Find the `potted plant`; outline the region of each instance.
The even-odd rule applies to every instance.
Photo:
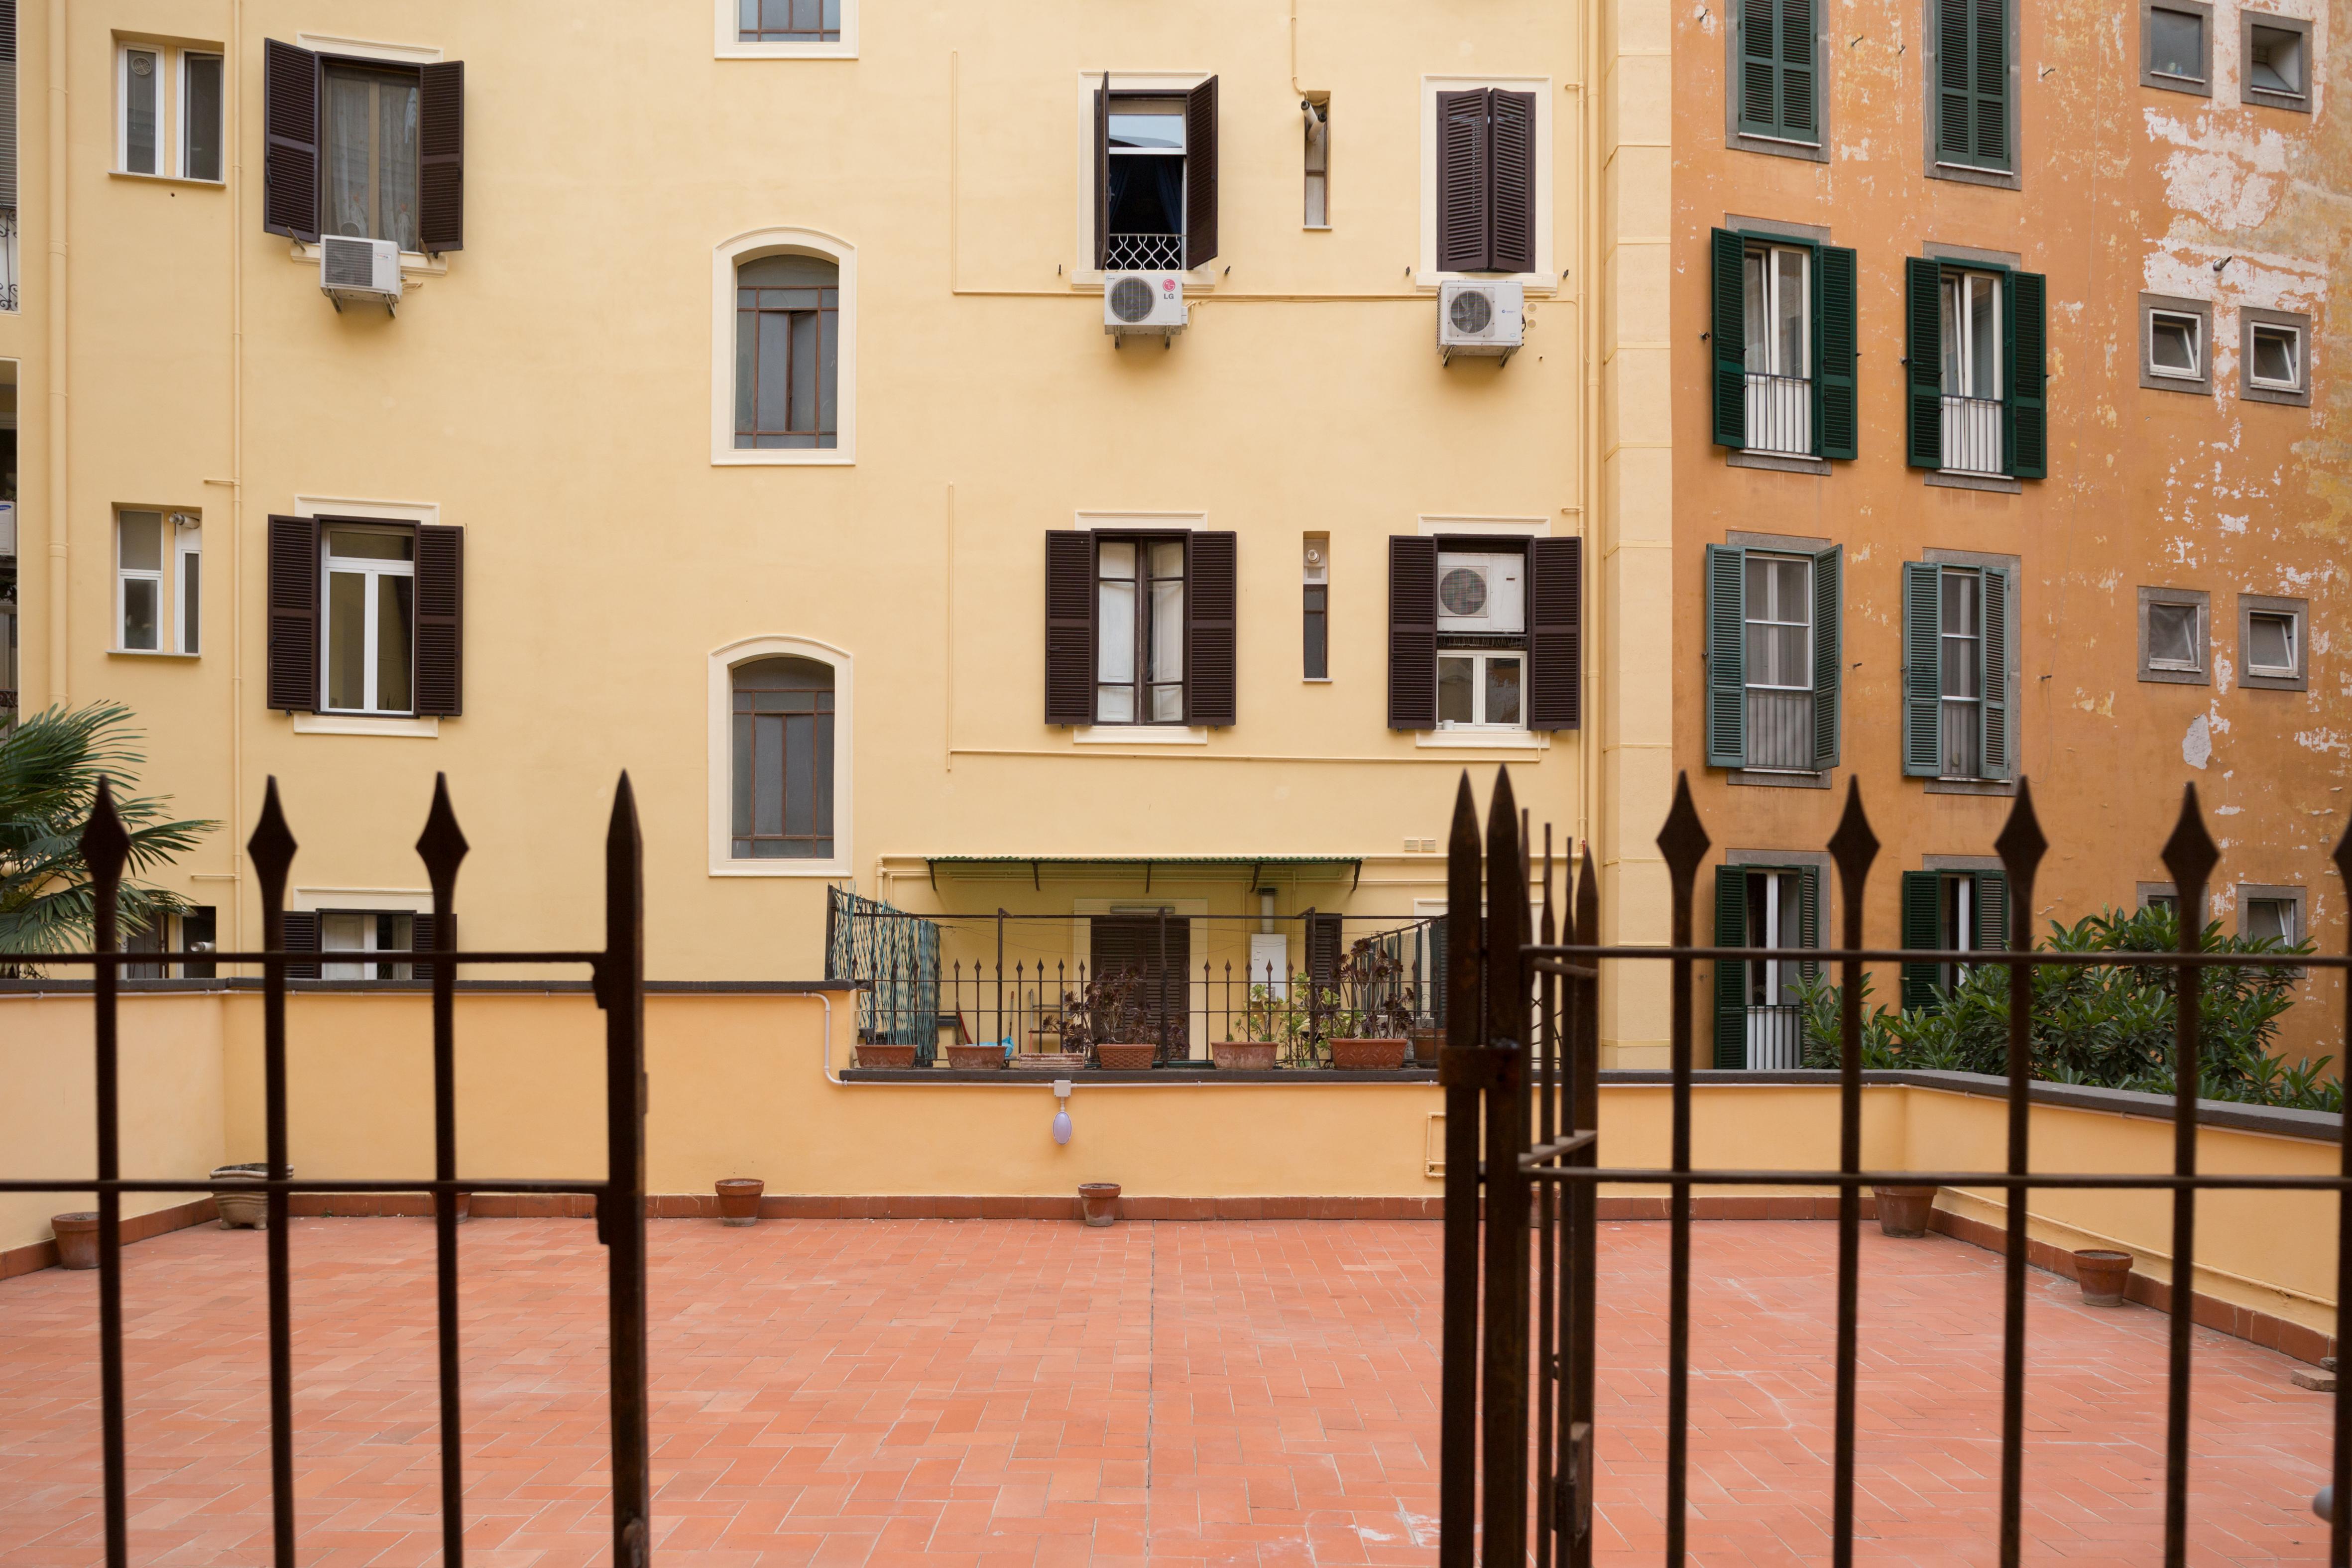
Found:
[[[99,1266],[98,1214],[94,1212],[75,1212],[53,1215],[52,1219],[59,1266],[70,1269],[93,1269]]]
[[[1064,991],[1049,1026],[1041,1025],[1040,1033],[1055,1033],[1063,1050],[1051,1054],[1109,1070],[1149,1070],[1154,1066],[1158,1047],[1145,1037],[1149,1034],[1141,992],[1141,976],[1129,967],[1087,978],[1076,992]]]
[[[729,1226],[748,1226],[756,1223],[764,1185],[761,1178],[720,1178],[714,1184],[722,1224]]]
[[[1891,1237],[1916,1238],[1927,1235],[1936,1189],[1932,1186],[1873,1186],[1875,1210],[1883,1233]]]
[[[1008,1046],[1003,1041],[970,1043],[951,1043],[947,1047],[950,1068],[960,1070],[1002,1070],[1005,1065]]]
[[[856,1066],[868,1068],[911,1068],[916,1067],[917,1047],[911,1043],[902,1043],[861,1037],[856,1046]]]
[[[1250,985],[1248,998],[1239,1022],[1241,1037],[1211,1044],[1212,1059],[1220,1070],[1266,1070],[1275,1067],[1276,1054],[1292,1026],[1292,1012],[1283,993],[1269,981]]]
[[[1411,1030],[1416,1019],[1414,988],[1404,981],[1405,967],[1401,958],[1375,938],[1358,939],[1341,963],[1339,976],[1344,1005],[1330,1019],[1326,1033],[1332,1068],[1346,1070],[1391,1070],[1403,1066]]]

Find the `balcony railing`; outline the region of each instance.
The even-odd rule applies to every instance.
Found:
[[[1750,688],[1747,693],[1747,768],[1809,772],[1815,770],[1813,745],[1814,699],[1811,691]]]
[[[1995,399],[1947,395],[1943,397],[1942,447],[1943,465],[1945,470],[1984,475],[2002,474],[2001,403]]]
[[[1112,234],[1108,237],[1105,271],[1169,271],[1183,269],[1183,236],[1172,234]]]
[[[1939,733],[1942,773],[1944,777],[1971,779],[1981,776],[1981,714],[1978,700],[1945,700],[1940,703]]]
[[[1811,456],[1813,448],[1811,421],[1811,383],[1803,378],[1750,373],[1746,377],[1747,450],[1792,456]]]
[[[1802,1066],[1802,1010],[1795,1005],[1759,1005],[1746,1008],[1746,1067],[1748,1070],[1795,1069]]]
[[[15,313],[19,308],[19,227],[17,208],[0,206],[0,312]]]

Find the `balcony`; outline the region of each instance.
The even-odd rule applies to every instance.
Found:
[[[1814,772],[1814,699],[1811,690],[1750,687],[1747,693],[1747,768],[1754,770]]]
[[[2001,404],[1999,400],[1946,395],[1942,399],[1942,465],[1946,471],[1991,476],[2003,474]]]
[[[15,313],[19,310],[19,227],[17,208],[0,206],[0,312]]]
[[[1746,412],[1747,450],[1769,454],[1802,457],[1812,456],[1811,383],[1806,378],[1748,373],[1746,377]]]
[[[1183,237],[1180,234],[1111,234],[1107,238],[1105,271],[1173,271],[1183,269]]]
[[[1802,1021],[1800,1008],[1794,1005],[1751,1005],[1746,1008],[1746,1068],[1750,1070],[1794,1070],[1802,1067]]]

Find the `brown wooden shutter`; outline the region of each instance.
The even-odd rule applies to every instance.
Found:
[[[1437,96],[1438,129],[1437,267],[1444,271],[1474,271],[1488,267],[1489,230],[1486,89],[1441,92]]]
[[[1045,703],[1047,724],[1082,726],[1094,722],[1094,663],[1095,557],[1093,535],[1084,531],[1049,531],[1046,534],[1046,600]]]
[[[1529,729],[1558,731],[1580,727],[1581,647],[1581,538],[1532,538],[1528,554],[1529,646],[1528,681],[1528,715]]]
[[[0,207],[18,208],[19,162],[17,61],[17,0],[0,0]]]
[[[1185,266],[1189,268],[1205,266],[1218,252],[1218,81],[1213,75],[1187,92],[1185,118],[1186,162]]]
[[[1312,987],[1318,992],[1337,988],[1339,969],[1344,956],[1344,931],[1343,916],[1334,913],[1310,913],[1307,919],[1307,971]]]
[[[270,708],[289,712],[315,712],[319,698],[319,652],[318,604],[320,571],[319,526],[314,519],[274,515],[268,518],[267,662],[267,702]]]
[[[271,39],[265,39],[263,224],[265,230],[310,243],[319,240],[320,192],[320,85],[319,58],[310,50]]]
[[[1536,265],[1536,95],[1496,89],[1490,92],[1488,141],[1490,239],[1486,267],[1496,271],[1532,271]]]
[[[461,250],[464,243],[464,66],[462,62],[440,62],[420,68],[419,132],[419,229],[421,247],[428,253]]]
[[[1110,110],[1111,94],[1109,74],[1106,72],[1095,96],[1095,237],[1094,267],[1107,269],[1108,259],[1108,226],[1109,201],[1108,119]]]
[[[1236,722],[1237,534],[1232,531],[1197,531],[1188,535],[1185,591],[1187,610],[1185,706],[1188,723],[1211,727],[1230,726]]]
[[[1434,728],[1436,721],[1436,541],[1433,538],[1414,535],[1390,538],[1389,728],[1419,731]]]
[[[418,912],[413,918],[411,946],[415,952],[433,949],[438,926],[435,915],[429,912]],[[412,977],[418,980],[430,981],[433,977],[434,964],[419,963],[412,966]],[[453,951],[456,947],[457,918],[453,912],[448,921],[449,946]]]
[[[290,953],[298,952],[317,953],[320,952],[320,917],[316,911],[288,911],[283,915],[284,950]],[[285,971],[289,979],[319,979],[320,966],[316,961],[303,963],[289,961]]]
[[[419,715],[457,716],[462,713],[462,635],[464,584],[464,529],[452,526],[421,524],[417,531],[415,567],[415,708]]]

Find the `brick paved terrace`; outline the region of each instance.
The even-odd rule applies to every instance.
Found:
[[[1108,1230],[1030,1221],[769,1221],[750,1231],[681,1220],[651,1226],[656,1561],[696,1564],[1432,1563],[1435,1545],[1437,1225],[1381,1222],[1132,1223]],[[484,1219],[463,1228],[469,1563],[499,1568],[606,1562],[603,1256],[584,1221]],[[429,1224],[410,1218],[295,1221],[297,1409],[304,1562],[324,1568],[438,1561]],[[1693,1561],[1739,1565],[1825,1562],[1834,1226],[1721,1221],[1696,1226]],[[176,1565],[264,1563],[268,1548],[262,1237],[201,1227],[126,1249],[133,1562]],[[1999,1258],[1948,1237],[1899,1241],[1864,1233],[1859,1482],[1863,1562],[1990,1564],[1997,1484]],[[2032,1275],[2027,1559],[2042,1563],[2147,1564],[2159,1551],[2163,1319],[2144,1308],[2085,1309],[2068,1280]],[[100,1561],[95,1275],[47,1269],[0,1284],[0,1563],[83,1565]],[[2290,1361],[2236,1339],[2198,1332],[2192,1563],[2320,1563],[2326,1533],[2307,1509],[2326,1460],[2326,1398],[2289,1385]],[[1665,1226],[1603,1226],[1599,1544],[1608,1563],[1656,1563],[1661,1534]]]

